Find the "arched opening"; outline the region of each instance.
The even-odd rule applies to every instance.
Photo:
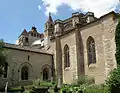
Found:
[[[68,45],[65,45],[64,50],[64,68],[69,67],[70,67],[70,58],[69,53],[69,49]]]
[[[36,37],[36,33],[34,33],[34,37]]]
[[[28,37],[27,38],[26,36],[25,41],[28,42]]]
[[[8,63],[5,63],[4,66],[4,78],[7,78],[7,73],[8,67]]]
[[[45,81],[49,79],[49,72],[48,68],[44,68],[43,71],[43,80],[45,80]]]
[[[33,36],[33,33],[31,33],[31,36]]]
[[[90,36],[87,41],[87,47],[88,61],[88,66],[92,63],[96,63],[96,56],[95,43],[94,39]]]
[[[21,80],[28,80],[28,73],[29,75],[28,71],[28,67],[27,66],[23,66],[21,70]]]

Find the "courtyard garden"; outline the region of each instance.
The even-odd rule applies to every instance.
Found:
[[[62,88],[60,89],[57,88],[57,83],[53,82],[41,81],[39,79],[34,81],[32,85],[24,86],[12,87],[8,89],[9,92],[16,93],[21,93],[19,92],[24,93],[120,93],[120,66],[117,66],[119,67],[115,69],[110,73],[108,78],[105,83],[100,85],[96,85],[93,78],[86,76],[80,76],[78,81],[75,81],[74,83],[67,85],[69,84],[63,84]]]
[[[69,84],[63,84],[62,88],[58,89],[57,87],[57,83],[53,82],[41,81],[39,79],[34,81],[32,85],[22,86],[12,87],[8,88],[8,91],[12,93],[120,93],[120,66],[117,67],[119,68],[114,69],[109,75],[108,79],[106,80],[104,84],[99,85],[95,84],[94,79],[90,77],[86,76],[80,76],[78,81],[77,81],[73,83],[68,85]]]

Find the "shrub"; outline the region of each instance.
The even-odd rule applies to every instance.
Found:
[[[108,93],[108,88],[106,86],[98,85],[89,85],[91,86],[87,86],[84,91],[84,93]]]
[[[52,87],[53,86],[52,82],[42,81],[41,81],[39,86],[48,87]]]
[[[115,53],[117,64],[120,65],[120,19],[116,27],[115,36],[116,48],[116,55]]]
[[[78,86],[80,85],[76,86],[71,86],[73,85],[70,86],[66,85],[62,88],[62,92],[65,93],[70,93],[72,90],[72,93],[108,93],[108,87],[104,85],[97,85],[95,84],[87,85],[83,84],[83,85]]]
[[[39,80],[41,79],[37,79],[33,81],[33,86],[38,87],[54,87],[56,84],[56,82],[44,81]]]
[[[110,76],[109,76],[107,81],[106,82],[107,85],[109,89],[110,93],[118,93],[119,90],[120,92],[120,66],[117,67],[119,68],[115,68],[110,74]]]
[[[0,39],[0,76],[6,73],[6,71],[4,68],[6,63],[8,67],[7,58],[7,52],[5,48],[4,49],[4,44],[3,40]]]
[[[87,84],[88,85],[96,83],[95,82],[93,77],[85,76],[86,75],[82,75],[78,77],[78,85]]]

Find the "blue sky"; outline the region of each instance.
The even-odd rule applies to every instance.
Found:
[[[77,10],[81,11],[80,10],[79,8],[75,8],[70,5],[69,2],[65,3],[66,2],[62,2],[58,4],[52,1],[58,1],[56,0],[52,0],[49,2],[50,0],[0,0],[0,38],[4,39],[5,42],[11,43],[15,43],[19,36],[23,30],[23,29],[27,29],[28,32],[34,24],[36,26],[38,31],[42,33],[44,30],[44,24],[48,17],[47,18],[47,13],[50,12],[52,12],[52,15],[53,19],[63,19],[67,18],[71,16],[72,12],[75,12]],[[42,7],[40,8],[42,9],[38,9],[38,6]],[[116,9],[118,9],[118,4]],[[52,5],[52,7],[54,8],[50,9]],[[62,0],[57,0],[60,1]],[[69,0],[72,1],[74,0]],[[83,11],[84,12],[87,10]]]

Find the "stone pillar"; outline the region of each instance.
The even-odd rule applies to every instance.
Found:
[[[75,34],[76,38],[76,46],[77,60],[77,72],[78,76],[83,75],[85,75],[84,60],[84,52],[83,41],[81,36],[79,24],[76,24]]]
[[[62,51],[61,46],[60,37],[58,36],[56,36],[56,66],[57,74],[57,78],[58,88],[61,88],[63,80],[62,77]]]
[[[51,82],[55,81],[55,77],[56,79],[55,74],[55,67],[53,55],[52,56],[52,68],[51,69],[52,73],[51,77],[52,75],[51,80]]]
[[[61,20],[56,20],[55,23],[55,29],[54,33],[55,37],[56,49],[56,64],[57,78],[58,88],[61,88],[63,80],[62,77],[63,77],[62,72],[62,51],[61,47],[60,36],[62,32],[62,30],[63,24]]]

